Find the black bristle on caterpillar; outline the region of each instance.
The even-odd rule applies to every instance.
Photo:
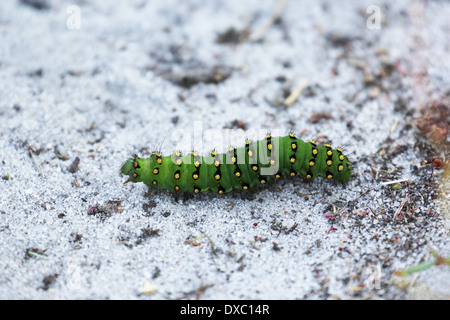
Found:
[[[121,173],[128,176],[127,182],[142,182],[152,189],[160,189],[173,190],[179,192],[189,192],[198,193],[210,190],[222,194],[235,190],[245,190],[274,181],[284,176],[302,176],[308,179],[319,177],[345,182],[351,177],[351,164],[340,148],[332,149],[329,143],[319,147],[314,141],[302,141],[292,133],[283,137],[272,137],[269,133],[264,139],[254,142],[247,140],[243,147],[237,148],[231,147],[224,153],[219,153],[212,151],[207,155],[202,156],[194,151],[182,156],[181,152],[175,152],[168,156],[164,156],[159,152],[153,152],[149,158],[140,158],[136,155],[129,159],[122,165]]]

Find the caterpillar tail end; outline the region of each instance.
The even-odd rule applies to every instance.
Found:
[[[344,171],[339,172],[339,175],[336,176],[337,180],[341,182],[345,182],[349,180],[352,174],[351,169],[351,164],[347,157],[341,166],[342,166],[343,170]]]
[[[337,180],[341,182],[345,182],[349,180],[351,176],[351,171],[349,170],[347,170],[344,172],[339,176],[338,176]]]

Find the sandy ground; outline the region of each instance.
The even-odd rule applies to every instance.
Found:
[[[123,1],[7,0],[0,3],[0,299],[415,299],[450,298],[450,269],[444,264],[399,277],[400,271],[450,255],[447,196],[443,170],[426,163],[438,159],[443,162],[448,156],[444,114],[448,107],[450,64],[449,53],[450,3],[443,1],[229,1]],[[293,130],[300,138],[342,147],[353,161],[354,174],[347,184],[317,179],[307,184],[301,179],[288,179],[246,195],[232,193],[220,196],[209,192],[177,202],[171,192],[157,192],[146,198],[145,184],[123,184],[125,178],[119,174],[120,165],[134,152],[144,157],[157,148],[167,153],[186,147],[205,153],[212,147],[222,150],[227,143],[219,143],[220,135],[262,137],[266,131],[281,135]],[[193,137],[193,145],[180,145],[181,136]],[[438,108],[441,116],[427,117]]]

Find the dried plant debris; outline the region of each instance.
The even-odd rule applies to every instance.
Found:
[[[43,173],[39,162],[37,159],[37,155],[39,155],[42,151],[46,152],[47,150],[46,148],[44,151],[44,148],[36,149],[32,146],[28,144],[27,143],[28,153],[29,157],[32,158],[33,161],[36,167],[39,172],[42,179],[45,179],[45,177]]]
[[[348,50],[349,50],[353,41],[357,40],[357,38],[355,37],[339,33],[334,32],[330,32],[325,35],[325,39],[334,47],[342,47]]]
[[[138,237],[135,243],[135,245],[137,245],[141,244],[146,240],[152,237],[160,236],[159,231],[159,229],[155,229],[150,227],[146,227],[141,229],[141,233]]]
[[[55,274],[48,275],[44,277],[42,281],[43,285],[39,288],[47,291],[55,282],[59,275],[55,273]]]
[[[72,163],[69,168],[69,172],[72,173],[74,173],[78,171],[78,167],[80,162],[80,158],[78,157],[76,157]]]
[[[57,146],[55,146],[54,149],[55,156],[60,160],[65,161],[69,159],[69,157],[65,154],[61,154],[61,152],[59,151]]]
[[[25,252],[25,260],[32,258],[45,259],[47,259],[47,257],[45,253],[46,251],[46,249],[42,250],[38,248],[27,248]]]
[[[193,297],[198,300],[199,300],[205,291],[215,285],[216,284],[212,283],[210,284],[202,284],[200,287],[190,291],[184,293],[184,296],[183,296],[178,299],[189,299]]]
[[[314,110],[312,114],[308,120],[311,123],[317,123],[320,121],[324,121],[328,120],[333,119],[333,116],[328,112],[316,112]]]
[[[110,217],[113,213],[117,213],[121,204],[122,200],[110,200],[105,204],[98,204],[93,206],[89,208],[88,213],[88,215],[98,215],[103,220],[108,217]]]
[[[240,129],[244,130],[244,131],[248,129],[248,123],[241,120],[234,119],[232,122],[225,124],[224,129]]]
[[[283,76],[279,76],[274,80],[281,83],[280,89],[275,92],[274,96],[270,98],[266,96],[264,98],[268,104],[272,106],[273,107],[285,107],[284,103],[287,98],[291,95],[292,90],[293,80],[287,78]]]
[[[216,39],[216,42],[220,44],[229,44],[236,45],[241,43],[247,40],[251,32],[247,29],[242,30],[238,30],[233,27],[231,27],[226,30],[218,35]]]
[[[306,80],[301,79],[298,83],[286,98],[283,103],[285,107],[289,107],[296,102],[298,98],[299,98],[303,91],[307,86],[307,84]]]
[[[271,15],[267,17],[263,23],[250,34],[249,40],[253,42],[259,42],[263,41],[268,31],[275,25],[280,25],[282,22],[282,17],[286,7],[287,0],[276,0],[275,5],[272,11],[271,10]]]
[[[174,115],[171,119],[171,121],[175,126],[177,124],[179,120],[179,116],[177,114],[175,117]]]
[[[432,102],[423,107],[421,111],[422,116],[416,122],[421,134],[428,139],[434,143],[438,147],[448,151],[450,145],[448,128],[450,128],[450,99],[448,98],[438,102]]]
[[[144,286],[138,290],[138,295],[152,295],[158,290],[158,286],[157,285],[150,282],[146,279],[144,281]]]
[[[155,208],[157,205],[155,201],[154,200],[150,200],[147,204],[145,201],[142,205],[142,208],[146,214],[146,215],[151,216],[152,216],[156,213],[151,210],[151,209]]]
[[[200,83],[211,84],[218,84],[224,81],[231,76],[232,71],[231,68],[216,66],[209,68],[202,68],[185,70],[181,71],[169,72],[161,73],[160,76],[169,81],[176,84],[181,87],[186,88],[190,88]]]
[[[29,6],[35,9],[40,10],[49,9],[50,7],[47,1],[48,0],[20,0],[21,3]]]
[[[283,76],[279,76],[274,79],[281,84],[279,89],[272,98],[265,97],[266,102],[273,107],[280,107],[286,109],[290,107],[302,97],[312,97],[316,96],[319,85],[308,85],[307,81],[303,79],[299,79],[295,81],[287,78]]]
[[[266,16],[264,21],[260,23],[261,24],[252,31],[250,27],[246,27],[241,30],[239,30],[233,27],[230,27],[223,32],[218,34],[216,39],[216,43],[222,44],[226,44],[237,45],[246,41],[257,42],[263,42],[266,35],[273,26],[280,25],[282,24],[282,16],[285,10],[287,0],[276,0],[275,5],[270,15]],[[286,29],[285,32],[285,38],[290,38],[286,34]]]

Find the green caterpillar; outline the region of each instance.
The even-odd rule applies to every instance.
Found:
[[[308,179],[318,176],[329,179],[333,178],[341,182],[347,181],[351,175],[351,164],[340,148],[332,149],[330,145],[319,146],[313,141],[306,142],[298,138],[292,133],[284,137],[272,137],[269,133],[264,139],[254,142],[247,140],[244,146],[240,148],[230,147],[225,154],[212,151],[207,156],[201,156],[196,152],[192,152],[186,155],[176,152],[169,156],[163,156],[158,152],[153,152],[149,158],[140,158],[136,156],[127,160],[121,168],[122,174],[129,176],[126,182],[144,182],[150,189],[162,189],[198,193],[210,190],[223,194],[235,189],[244,190],[250,189],[259,184],[266,184],[287,175],[292,176],[300,175]]]

